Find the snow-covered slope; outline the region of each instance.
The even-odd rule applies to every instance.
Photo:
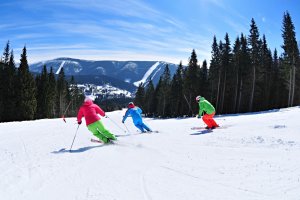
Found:
[[[44,66],[46,65],[46,67],[49,73],[51,67],[57,75],[63,67],[65,75],[78,77],[79,81],[81,76],[90,76],[92,80],[92,78],[96,76],[99,77],[103,76],[112,78],[124,82],[133,84],[140,81],[144,82],[149,81],[150,77],[156,84],[164,70],[166,65],[168,65],[170,70],[171,75],[173,75],[177,69],[177,65],[171,63],[156,61],[102,61],[104,60],[97,61],[83,60],[79,59],[67,58],[56,58],[58,59],[49,60],[36,63],[30,65],[30,71],[36,73],[41,73]]]
[[[298,200],[300,196],[300,107],[296,107],[274,111],[241,115],[219,116],[215,119],[220,125],[228,128],[214,130],[211,132],[190,130],[195,126],[204,126],[202,120],[193,118],[160,120],[154,119],[144,119],[147,124],[160,133],[146,134],[138,134],[130,119],[125,122],[130,132],[125,132],[125,126],[120,122],[125,111],[116,111],[108,114],[109,118],[102,119],[105,126],[115,134],[123,136],[118,138],[118,144],[105,146],[90,142],[91,134],[84,125],[80,126],[71,153],[63,148],[69,149],[76,131],[77,126],[75,118],[67,118],[67,124],[59,119],[4,123],[0,124],[0,197],[4,200],[51,200],[55,199],[74,200],[136,200],[146,199],[159,200],[169,199],[176,200],[221,200],[246,200],[250,199],[279,200]]]

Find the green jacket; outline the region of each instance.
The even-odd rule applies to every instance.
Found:
[[[211,114],[215,112],[215,109],[213,105],[203,97],[201,97],[199,103],[199,116],[202,116],[203,112],[208,113],[206,114]]]

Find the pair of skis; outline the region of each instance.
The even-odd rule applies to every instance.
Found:
[[[213,129],[209,129],[205,127],[192,127],[191,130],[208,130],[221,129],[225,129],[229,127],[228,125],[226,126],[222,126],[216,127]]]
[[[135,134],[120,135],[114,135],[117,137],[129,136],[134,135],[148,134],[155,133],[159,133],[159,131],[152,131],[150,132],[149,130],[148,132]],[[104,143],[103,141],[97,139],[93,139],[92,137],[91,142],[103,144],[114,144],[116,143],[112,140],[111,139],[108,143]]]

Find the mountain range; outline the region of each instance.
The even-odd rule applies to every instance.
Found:
[[[51,60],[43,61],[36,63],[30,65],[29,67],[31,72],[40,74],[45,64],[47,69],[49,73],[51,66],[55,74],[58,74],[63,67],[66,77],[74,76],[77,83],[82,84],[91,84],[100,85],[109,84],[113,86],[130,92],[134,92],[139,84],[140,82],[147,83],[151,78],[155,85],[158,81],[168,63],[168,65],[170,70],[171,76],[176,72],[177,66],[176,64],[159,61],[108,61],[104,60],[98,61],[85,60],[70,58],[59,58]]]

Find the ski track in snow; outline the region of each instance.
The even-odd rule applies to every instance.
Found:
[[[30,200],[76,199],[99,200],[155,200],[166,199],[179,200],[183,199],[192,200],[204,200],[208,199],[219,200],[251,200],[255,199],[278,200],[299,200],[300,182],[300,140],[299,129],[300,107],[295,107],[272,112],[267,112],[254,114],[218,116],[215,120],[225,129],[215,129],[209,132],[199,134],[199,130],[191,130],[191,127],[204,126],[203,121],[195,118],[177,119],[155,119],[145,118],[145,123],[155,130],[159,130],[159,133],[145,134],[136,134],[136,129],[131,120],[125,121],[129,131],[123,131],[106,118],[102,118],[104,126],[115,134],[120,136],[114,145],[92,144],[90,140],[93,136],[84,125],[80,125],[71,153],[69,149],[77,127],[75,118],[69,118],[66,123],[59,119],[4,123],[0,123],[0,195],[2,200],[17,200],[21,199]],[[125,111],[107,113],[116,122],[120,121]]]

